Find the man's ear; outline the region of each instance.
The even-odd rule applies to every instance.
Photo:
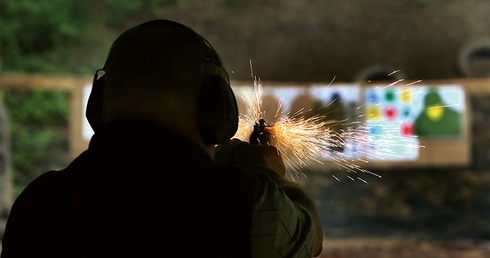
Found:
[[[101,76],[101,77],[97,79],[97,72],[94,76],[94,79],[91,92],[88,100],[86,112],[86,117],[93,130],[96,132],[98,128],[102,125],[103,121],[102,116],[102,110],[103,94],[105,85],[104,82],[105,76]]]

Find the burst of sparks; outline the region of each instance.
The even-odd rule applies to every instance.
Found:
[[[387,75],[387,76],[391,76],[401,71],[402,70],[396,70],[392,72]]]
[[[302,175],[301,168],[314,162],[321,163],[317,153],[322,153],[327,143],[326,141],[331,138],[329,130],[324,128],[325,123],[321,121],[319,116],[308,118],[301,116],[301,111],[289,117],[289,116],[280,113],[282,102],[279,102],[277,112],[274,116],[274,121],[267,121],[271,126],[266,129],[270,135],[273,145],[280,151],[290,176],[297,176]],[[262,87],[260,81],[254,77],[254,93],[246,95],[242,97],[248,107],[247,114],[240,114],[239,125],[239,129],[234,137],[242,140],[247,141],[253,129],[253,125],[258,121],[265,116],[265,112],[262,108]]]
[[[332,161],[340,169],[348,172],[347,177],[353,181],[357,180],[367,183],[360,174],[382,177],[361,167],[358,163],[368,163],[370,159],[382,159],[382,156],[391,155],[395,158],[398,154],[389,149],[382,146],[403,146],[407,142],[400,141],[400,137],[389,137],[397,134],[397,128],[383,128],[386,136],[378,138],[369,134],[369,127],[364,123],[347,119],[339,120],[328,120],[326,115],[305,116],[306,110],[301,110],[293,114],[281,114],[282,101],[280,101],[273,121],[266,121],[270,126],[266,127],[266,131],[270,134],[271,144],[280,151],[286,166],[288,177],[292,179],[305,175],[301,172],[302,168],[315,164],[323,164],[324,160]],[[254,92],[241,97],[248,106],[247,114],[240,114],[239,129],[234,137],[247,142],[253,130],[254,123],[265,117],[265,112],[262,108],[262,84],[253,74],[253,69],[252,74],[254,85]],[[356,152],[345,153],[341,151],[336,151],[335,148],[345,148],[356,149]],[[345,129],[336,131],[330,128],[341,124]],[[373,141],[378,145],[378,150],[373,152]],[[393,86],[403,80],[398,80],[388,86]],[[331,175],[336,181],[341,181],[337,176]]]
[[[289,117],[285,116],[281,116],[274,124],[269,131],[272,137],[272,143],[282,154],[285,163],[295,174],[297,177],[301,172],[301,168],[314,163],[322,163],[319,158],[318,154],[325,151],[325,147],[329,145],[328,139],[332,139],[332,132],[327,128],[325,128],[325,123],[320,121],[321,117],[317,116],[309,118],[305,118],[301,116],[295,116]]]
[[[329,125],[346,122],[330,120],[324,123],[325,117],[318,115],[311,117],[304,117],[305,110],[301,110],[296,113],[289,116],[285,114],[280,113],[282,101],[280,102],[274,117],[274,121],[267,121],[271,126],[266,128],[270,134],[272,144],[280,151],[286,166],[289,177],[293,178],[305,175],[301,172],[301,168],[314,164],[314,163],[321,164],[323,159],[327,158],[334,161],[339,166],[351,172],[367,172],[358,166],[350,163],[350,160],[354,157],[348,157],[339,153],[331,151],[331,147],[341,147],[346,143],[342,140],[345,136],[352,137],[356,137],[361,140],[365,132],[358,126],[351,126],[351,131],[340,133],[330,130]],[[234,137],[247,142],[253,129],[253,125],[258,121],[265,116],[265,112],[262,108],[262,87],[259,79],[254,78],[254,93],[242,96],[248,107],[248,112],[245,114],[240,114],[239,125],[239,129]]]

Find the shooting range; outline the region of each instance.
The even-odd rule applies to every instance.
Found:
[[[211,42],[220,54],[227,69],[241,114],[249,115],[246,97],[255,95],[254,79],[260,82],[262,89],[262,107],[265,121],[273,127],[278,116],[309,118],[319,116],[326,129],[336,133],[339,144],[322,149],[319,160],[303,165],[300,170],[305,175],[295,178],[315,197],[325,231],[324,257],[490,257],[490,82],[490,2],[477,0],[459,1],[429,0],[399,1],[290,0],[142,1],[132,5],[126,0],[81,3],[73,0],[53,3],[8,0],[0,4],[0,74],[0,222],[0,235],[13,201],[29,182],[46,171],[62,169],[87,148],[93,133],[84,115],[95,70],[102,68],[111,43],[126,28],[153,18],[176,20],[193,28]]]

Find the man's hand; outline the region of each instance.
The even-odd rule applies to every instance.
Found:
[[[281,156],[279,152],[275,147],[266,145],[252,145],[237,139],[233,139],[226,143],[218,146],[217,145],[214,160],[215,165],[232,164],[239,166],[245,169],[245,171],[251,175],[261,170],[259,168],[267,168],[275,172],[279,177],[284,177],[286,170]]]

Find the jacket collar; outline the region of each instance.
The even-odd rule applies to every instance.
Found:
[[[161,150],[165,149],[173,154],[179,154],[200,159],[212,165],[212,160],[207,153],[191,140],[180,133],[160,124],[148,122],[131,120],[117,120],[105,124],[99,128],[92,138],[89,145],[89,150],[102,150],[108,148],[113,148],[116,146],[133,146],[136,148],[143,145],[146,149],[150,146]]]

